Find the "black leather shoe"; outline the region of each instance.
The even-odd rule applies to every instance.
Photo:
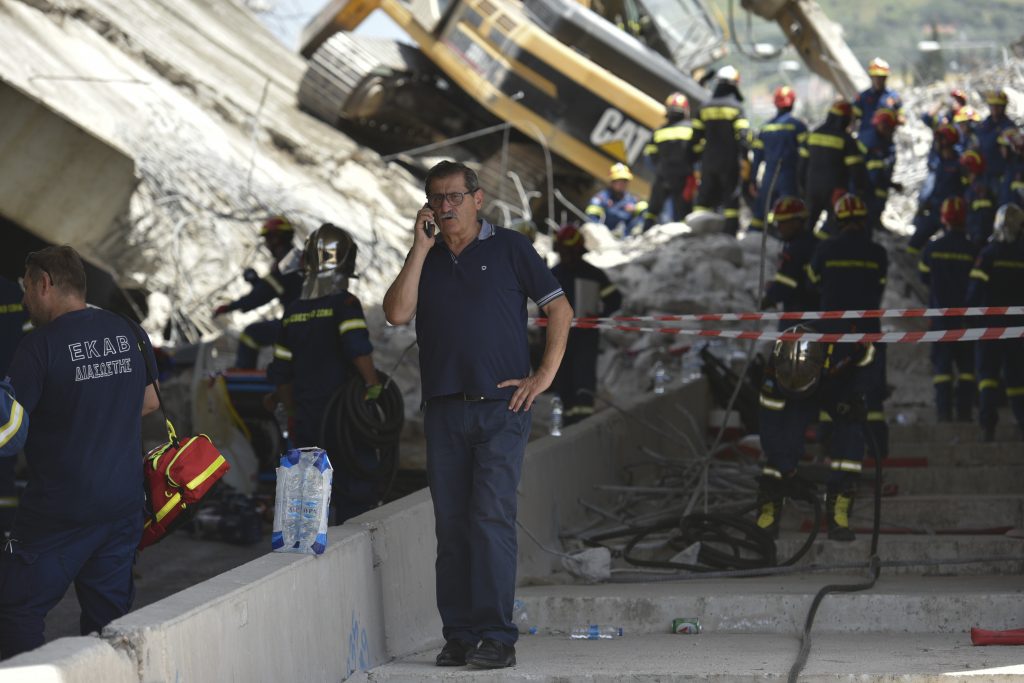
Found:
[[[476,668],[495,669],[516,666],[515,647],[492,639],[484,639],[480,645],[466,658],[466,663]]]
[[[452,639],[447,641],[441,651],[437,656],[435,661],[437,666],[464,666],[467,662],[467,656],[475,650],[476,646],[468,642],[456,639]]]

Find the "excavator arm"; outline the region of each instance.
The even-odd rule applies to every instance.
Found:
[[[792,45],[796,48],[803,60],[812,71],[832,83],[843,96],[851,100],[870,85],[870,78],[843,38],[840,26],[828,18],[818,4],[812,0],[740,0],[743,8],[767,20],[776,22]]]

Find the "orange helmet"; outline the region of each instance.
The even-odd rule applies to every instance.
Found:
[[[868,63],[868,72],[869,76],[878,76],[887,77],[890,73],[890,66],[887,61],[879,57],[875,57]]]
[[[838,99],[830,106],[829,113],[839,116],[843,118],[848,118],[852,117],[852,105],[844,99]]]
[[[1006,92],[1000,88],[989,92],[986,97],[986,102],[990,105],[1002,105],[1004,106],[1008,104],[1008,98]]]
[[[939,143],[950,146],[955,144],[959,138],[959,133],[953,125],[949,124],[942,124],[935,129],[935,139],[939,141]]]
[[[958,88],[953,88],[950,93],[950,97],[955,100],[961,105],[966,105],[968,100],[966,92]]]
[[[961,155],[960,160],[960,165],[970,173],[977,175],[981,175],[985,169],[985,163],[981,154],[975,150],[968,150]]]
[[[269,217],[262,225],[259,234],[262,237],[272,234],[294,234],[295,229],[288,219],[280,215]]]
[[[609,180],[613,181],[620,180],[633,180],[633,174],[627,165],[623,163],[616,163],[611,166],[609,170]]]
[[[940,211],[941,220],[943,224],[954,226],[962,226],[966,221],[966,216],[967,210],[965,201],[962,197],[954,195],[949,197],[943,201]]]
[[[882,124],[886,124],[891,128],[895,127],[898,119],[896,114],[892,109],[886,108],[879,108],[874,113],[871,121],[873,125],[877,126]]]
[[[570,251],[575,250],[584,251],[584,243],[583,236],[577,227],[571,224],[564,224],[559,230],[555,237],[554,246],[556,251],[565,250]]]
[[[972,107],[968,105],[963,105],[955,114],[953,119],[954,123],[976,122],[981,120],[980,114]]]
[[[775,90],[774,97],[774,104],[778,109],[792,108],[794,104],[796,96],[795,91],[789,86],[780,86]]]
[[[808,215],[808,210],[804,202],[799,198],[792,196],[783,196],[777,200],[771,210],[772,218],[776,222],[780,222],[795,219],[805,219]]]
[[[667,97],[664,104],[667,113],[677,113],[688,114],[689,110],[689,104],[686,96],[676,91]]]
[[[842,221],[858,218],[862,218],[867,216],[867,207],[860,197],[852,193],[845,193],[834,203],[834,213],[837,220]]]

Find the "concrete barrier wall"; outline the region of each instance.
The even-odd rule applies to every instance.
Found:
[[[379,508],[330,530],[328,550],[320,557],[272,553],[128,615],[110,624],[100,637],[62,639],[0,665],[0,683],[38,681],[135,683],[253,681],[342,681],[353,673],[441,643],[440,622],[436,609],[434,586],[435,535],[431,500],[426,489]],[[625,407],[641,421],[610,410],[566,430],[561,438],[542,437],[529,446],[520,489],[520,520],[542,544],[560,551],[559,530],[580,523],[585,516],[576,499],[603,500],[592,486],[617,481],[621,465],[637,461],[642,444],[668,455],[682,448],[678,430],[691,431],[677,407],[687,407],[703,425],[706,386],[701,380],[660,399],[644,399]],[[520,533],[520,580],[541,578],[560,568],[558,558],[540,549],[535,542]]]

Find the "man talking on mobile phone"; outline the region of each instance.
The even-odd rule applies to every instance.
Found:
[[[518,631],[512,620],[517,561],[516,490],[530,429],[532,401],[550,386],[562,359],[573,312],[559,284],[525,236],[477,218],[485,200],[475,172],[463,164],[444,160],[429,170],[425,183],[427,203],[416,215],[413,244],[402,270],[383,299],[387,321],[399,326],[415,319],[419,347],[429,489],[432,493],[437,541],[436,595],[446,643],[436,659],[437,666],[514,667]],[[549,318],[547,341],[540,367],[531,375],[527,342],[526,299],[531,298]]]

